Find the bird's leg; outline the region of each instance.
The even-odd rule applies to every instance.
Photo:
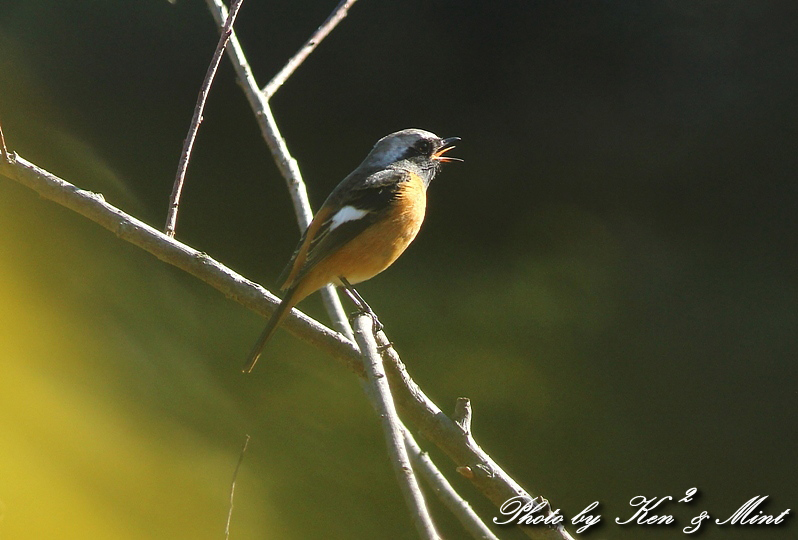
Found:
[[[372,318],[374,325],[374,333],[380,332],[383,328],[375,313],[368,304],[348,281],[345,277],[338,277],[343,286],[344,290],[347,295],[357,308],[357,311],[353,313],[353,317],[360,314],[367,314]]]

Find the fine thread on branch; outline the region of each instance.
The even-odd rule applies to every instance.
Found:
[[[237,479],[239,472],[241,466],[250,441],[250,435],[246,433],[245,437],[233,475],[230,488],[228,514],[225,529],[225,539],[228,540],[230,535],[230,528],[234,504],[234,498]]]
[[[233,25],[243,0],[234,0],[229,13],[224,24],[223,30],[200,90],[187,137],[184,142],[170,200],[164,232],[170,237],[174,237],[179,207],[180,199],[191,154],[198,132],[200,125],[203,120],[203,114],[209,93],[223,54],[232,32]]]

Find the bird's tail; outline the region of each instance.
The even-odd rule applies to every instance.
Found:
[[[286,294],[274,313],[272,314],[258,340],[252,349],[244,366],[242,371],[245,373],[251,373],[255,366],[259,358],[266,343],[272,336],[293,307],[297,303],[296,294],[296,287],[292,287]]]

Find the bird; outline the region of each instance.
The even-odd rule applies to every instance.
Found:
[[[340,182],[329,195],[304,232],[280,279],[284,297],[270,318],[244,364],[243,373],[252,372],[267,342],[293,307],[304,298],[330,283],[343,287],[358,305],[374,316],[373,312],[351,286],[369,279],[386,269],[403,253],[419,232],[426,213],[426,190],[439,171],[441,163],[463,160],[443,155],[453,148],[459,137],[442,138],[423,129],[405,129],[390,134],[378,140],[362,163]]]

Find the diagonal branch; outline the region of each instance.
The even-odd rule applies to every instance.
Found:
[[[243,90],[247,98],[277,165],[286,181],[300,227],[303,231],[312,220],[312,211],[308,200],[306,188],[296,161],[290,154],[286,142],[280,133],[269,104],[269,98],[285,81],[318,44],[346,15],[354,0],[343,0],[305,45],[272,80],[262,92],[258,88],[254,76],[235,33],[231,33],[228,54]],[[435,492],[456,513],[467,529],[485,531],[487,527],[474,512],[462,511],[468,505],[451,487],[428,457],[420,471],[431,485],[436,486]],[[353,340],[353,333],[334,287],[329,286],[321,291],[327,311],[337,330]],[[218,24],[227,18],[225,5],[219,0],[207,0],[207,4]],[[363,382],[364,389],[372,404],[376,408],[379,395],[383,387],[373,386],[369,389],[367,383]],[[418,450],[418,446],[407,428],[396,418],[405,433],[410,451]]]
[[[286,65],[263,92],[259,91],[253,75],[236,35],[232,32],[229,56],[236,72],[241,86],[246,95],[261,128],[261,131],[286,182],[301,229],[306,229],[312,218],[312,211],[308,200],[306,188],[296,161],[291,155],[274,118],[268,100],[271,95],[293,72],[323,38],[346,16],[348,9],[355,0],[341,2],[331,15],[306,44]],[[322,293],[328,315],[340,332],[353,340],[353,332],[334,287],[328,285]],[[373,406],[378,407],[380,394],[388,389],[387,385],[381,386],[373,385],[370,391],[365,381],[364,388]],[[218,0],[208,0],[208,4],[217,22],[226,18],[224,4]],[[441,474],[433,474],[434,464],[430,461],[421,471],[426,477],[428,482],[434,485],[440,482]],[[467,514],[460,513],[462,522],[477,521],[466,526],[474,529],[487,529],[475,513]],[[397,417],[396,421],[406,435],[407,439],[417,446],[409,431]],[[446,493],[446,486],[440,486],[436,493]],[[454,491],[450,490],[453,498],[460,498]],[[394,451],[407,451],[404,447]]]
[[[203,114],[208,95],[225,48],[228,42],[236,16],[243,0],[234,0],[229,13],[224,24],[223,30],[210,64],[208,68],[197,100],[188,134],[184,142],[172,191],[165,228],[165,232],[169,237],[174,237],[180,200],[192,149],[201,123],[203,119]]]
[[[163,233],[106,202],[102,195],[83,190],[16,155],[12,163],[0,162],[0,173],[34,190],[42,196],[70,209],[101,225],[123,240],[131,243],[154,255],[161,260],[185,271],[212,286],[234,301],[263,316],[270,316],[281,300],[262,287],[216,261],[206,254],[167,236]],[[347,369],[362,376],[363,372],[358,350],[351,341],[298,311],[294,310],[285,322],[285,328],[298,337],[329,353]]]
[[[102,195],[83,190],[10,152],[11,162],[0,161],[0,174],[28,187],[41,195],[88,218],[114,233],[121,239],[135,245],[212,286],[234,301],[264,316],[269,316],[279,304],[279,299],[259,285],[247,279],[201,252],[170,238],[156,229],[114,207],[105,201]],[[471,468],[474,474],[469,479],[481,492],[498,506],[510,497],[521,496],[532,498],[479,447],[470,435],[466,436],[458,425],[441,411],[423,392],[409,376],[396,351],[389,347],[383,354],[386,359],[386,371],[397,406],[402,415],[415,425],[425,437],[447,454],[459,466]],[[344,367],[361,378],[365,377],[359,351],[352,341],[294,309],[283,325],[289,332],[329,354]],[[548,540],[560,540],[572,538],[564,529],[525,527],[523,531],[533,538]],[[387,339],[381,331],[378,336],[378,346],[387,346]]]
[[[269,316],[280,301],[261,287],[220,264],[205,254],[169,238],[151,227],[106,203],[101,195],[82,190],[20,158],[8,153],[9,163],[0,163],[0,172],[35,190],[42,195],[78,212],[115,233],[121,238],[188,272],[216,288],[237,302],[263,315]],[[388,377],[402,413],[419,427],[422,433],[458,463],[475,463],[478,474],[470,476],[473,483],[498,505],[509,497],[519,495],[531,498],[479,448],[470,436],[463,440],[462,429],[443,414],[421,391],[409,377],[396,352],[391,350],[388,354]],[[263,135],[288,183],[301,226],[305,228],[311,216],[305,187],[296,162],[290,155],[276,124],[266,97],[259,91],[235,34],[231,33],[228,52],[242,87],[254,111]],[[364,377],[358,350],[351,341],[295,310],[285,323],[287,330],[330,354],[350,371]],[[523,531],[533,538],[570,539],[566,530],[527,528]],[[338,307],[339,315],[336,326],[351,336],[351,331],[332,287],[326,293],[334,301],[325,303]],[[226,9],[220,0],[207,0],[218,23],[228,18]],[[382,346],[388,343],[383,333],[379,335]],[[351,3],[342,2],[337,9],[348,8]],[[457,470],[471,470],[468,465],[461,465]],[[421,473],[428,473],[428,468],[421,467]],[[434,475],[426,474],[435,483]]]
[[[521,497],[528,500],[539,499],[546,502],[545,511],[547,515],[551,514],[550,504],[541,497],[532,497],[489,456],[477,443],[471,434],[471,407],[468,398],[460,398],[455,407],[455,421],[448,417],[424,393],[407,372],[397,353],[383,332],[378,332],[377,341],[386,362],[386,371],[399,408],[403,410],[412,409],[414,415],[412,419],[424,436],[446,453],[457,466],[456,470],[469,481],[499,508],[507,500],[514,497]],[[563,526],[559,525],[554,528],[539,528],[525,527],[521,529],[528,537],[539,539],[559,539],[574,540]]]
[[[327,19],[306,42],[302,47],[285,65],[278,74],[274,76],[270,82],[264,87],[262,91],[266,99],[270,99],[275,93],[304,61],[317,46],[338,24],[342,20],[348,15],[349,8],[354,4],[356,0],[342,0]]]
[[[257,83],[234,30],[231,34],[227,52],[241,86],[258,123],[262,135],[270,150],[281,173],[286,181],[300,228],[304,232],[313,217],[306,188],[297,162],[291,155],[277,125],[266,95],[259,90]],[[340,301],[333,286],[329,285],[321,290],[322,297],[328,313],[336,328],[351,340],[353,340],[353,334]],[[227,16],[227,8],[221,0],[205,0],[218,25],[222,25]]]

